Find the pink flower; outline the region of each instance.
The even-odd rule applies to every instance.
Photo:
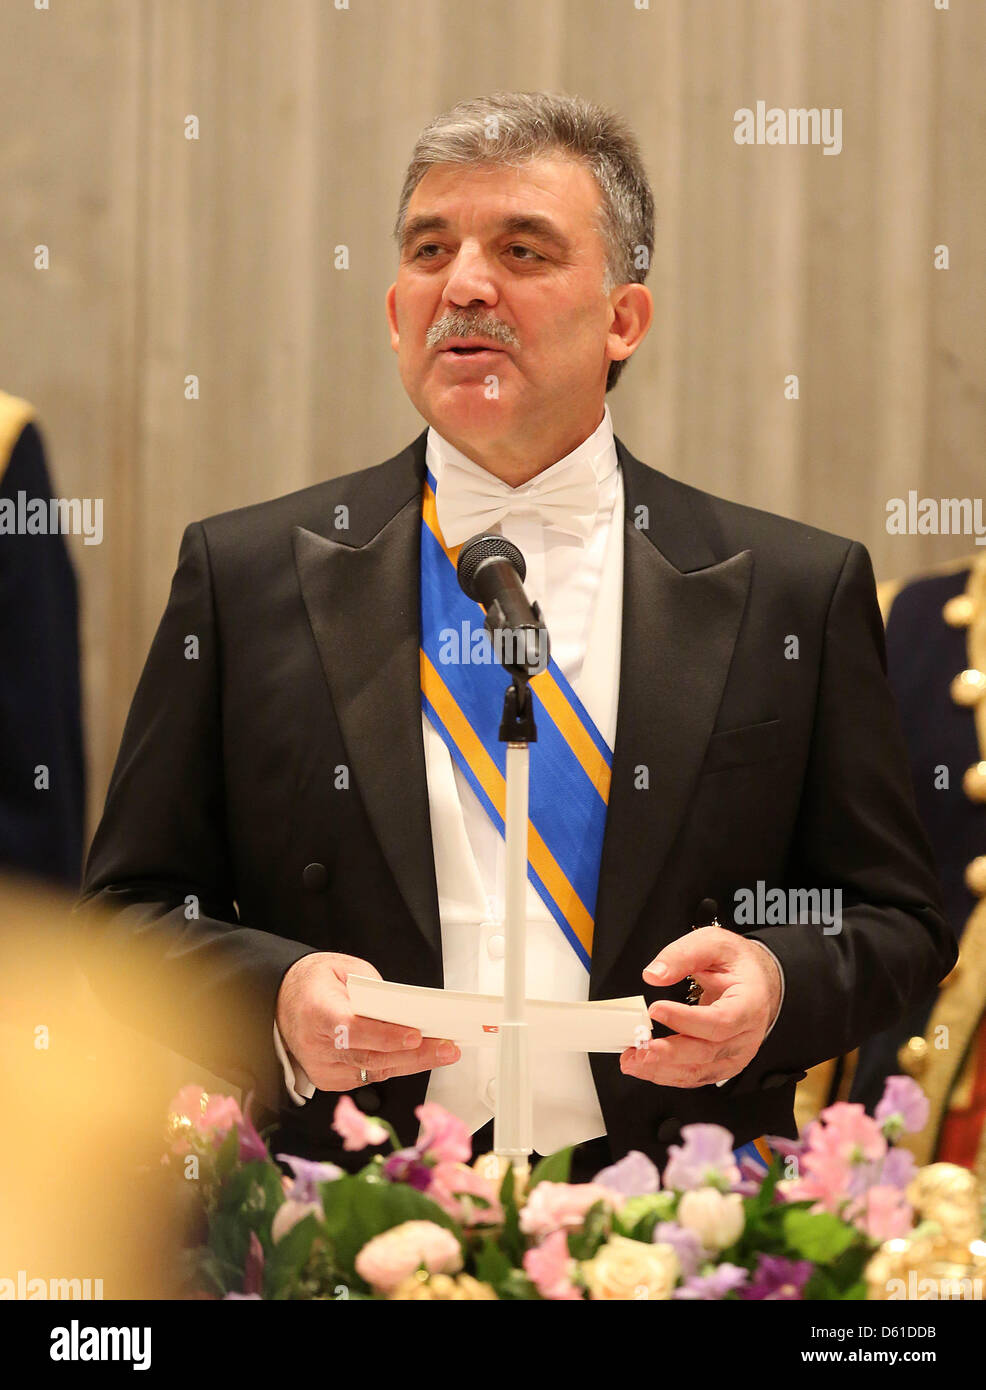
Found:
[[[458,1241],[450,1231],[430,1221],[407,1221],[371,1239],[356,1256],[355,1268],[360,1277],[377,1292],[389,1294],[406,1278],[423,1266],[429,1273],[457,1273],[462,1267],[462,1252]]]
[[[233,1126],[241,1124],[243,1117],[238,1103],[232,1096],[214,1095],[209,1097],[206,1107],[195,1126],[203,1137],[210,1137],[214,1139],[224,1139]]]
[[[807,1200],[815,1203],[813,1210],[839,1213],[858,1187],[858,1178],[866,1165],[884,1161],[889,1151],[879,1124],[867,1115],[862,1104],[839,1102],[822,1111],[818,1121],[812,1124],[807,1132],[805,1145],[797,1159],[800,1171],[797,1179],[780,1183],[779,1188],[785,1199],[795,1201]]]
[[[421,1126],[417,1147],[420,1155],[426,1153],[437,1162],[468,1163],[471,1157],[472,1148],[470,1131],[465,1124],[438,1104],[431,1102],[426,1102],[414,1109]]]
[[[248,1116],[241,1118],[237,1126],[239,1141],[238,1157],[241,1162],[258,1161],[267,1161],[268,1153],[266,1145]]]
[[[343,1139],[343,1149],[354,1152],[383,1143],[389,1137],[386,1128],[377,1122],[370,1119],[361,1112],[348,1094],[342,1094],[334,1111],[332,1127]]]
[[[187,1117],[196,1125],[204,1110],[208,1098],[203,1088],[197,1085],[190,1084],[181,1088],[172,1099],[168,1107],[168,1113]]]
[[[813,1211],[828,1211],[837,1215],[849,1196],[849,1187],[853,1171],[848,1162],[836,1153],[809,1151],[801,1160],[802,1175],[796,1179],[782,1182],[778,1185],[783,1197],[790,1201],[814,1201]]]
[[[534,1189],[520,1213],[520,1229],[526,1234],[541,1238],[559,1230],[575,1229],[581,1226],[589,1210],[596,1202],[603,1200],[611,1210],[617,1210],[624,1204],[624,1197],[597,1183],[571,1184],[542,1181]]]
[[[440,1162],[431,1171],[431,1179],[426,1195],[438,1204],[446,1213],[465,1226],[502,1224],[505,1214],[499,1202],[496,1184],[464,1163]],[[473,1200],[478,1197],[489,1205],[483,1205]]]
[[[871,1188],[848,1208],[845,1215],[873,1240],[880,1242],[905,1236],[911,1231],[913,1224],[913,1211],[904,1194],[898,1188],[887,1186],[877,1186]]]
[[[813,1126],[809,1140],[808,1152],[823,1152],[836,1155],[850,1163],[882,1159],[887,1153],[887,1143],[879,1124],[866,1114],[863,1104],[840,1102],[824,1109],[819,1117],[821,1122]]]
[[[569,1253],[566,1233],[561,1229],[549,1235],[538,1245],[527,1251],[523,1257],[523,1267],[539,1293],[545,1299],[556,1301],[583,1300],[583,1291],[570,1279],[576,1265]]]

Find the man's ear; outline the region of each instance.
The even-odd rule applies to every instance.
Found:
[[[388,290],[385,297],[385,307],[390,330],[391,345],[394,351],[398,351],[399,343],[399,335],[396,311],[396,281]]]
[[[625,360],[633,353],[646,336],[652,324],[654,312],[653,298],[646,286],[636,283],[627,283],[611,292],[610,300],[613,317],[607,340],[607,349],[611,360]]]

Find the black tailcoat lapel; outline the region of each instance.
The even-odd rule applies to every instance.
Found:
[[[429,946],[441,956],[441,935],[421,722],[419,557],[426,431],[396,458],[357,477],[349,509],[349,529],[333,533],[339,540],[296,526],[294,533],[295,560],[304,602],[350,762],[350,772],[402,896]]]
[[[698,510],[690,490],[637,461],[617,439],[625,493],[623,611],[620,686],[611,786],[596,905],[590,997],[605,997],[606,980],[653,887],[685,811],[716,718],[746,602],[754,562],[748,549],[718,562],[708,521]],[[650,790],[637,788],[645,768]]]

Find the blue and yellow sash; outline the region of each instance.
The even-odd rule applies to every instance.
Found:
[[[538,736],[530,751],[529,879],[585,967],[589,971],[599,870],[611,775],[611,750],[553,659],[531,682]],[[505,746],[497,736],[509,675],[495,660],[482,608],[461,591],[455,570],[460,547],[446,547],[437,519],[434,478],[429,471],[424,489],[421,537],[421,673],[422,707],[502,836],[505,829]]]

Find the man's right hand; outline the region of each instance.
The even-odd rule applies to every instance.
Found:
[[[422,1037],[419,1030],[363,1017],[354,1013],[345,983],[350,973],[381,979],[379,972],[365,960],[341,953],[318,952],[303,957],[292,965],[282,979],[276,1003],[276,1023],[285,1045],[319,1091],[347,1091],[397,1076],[424,1071],[458,1061],[460,1049],[449,1041]],[[359,1073],[362,1067],[368,1076],[364,1084]]]

